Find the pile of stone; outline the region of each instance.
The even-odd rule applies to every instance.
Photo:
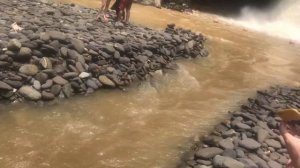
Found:
[[[225,121],[215,127],[214,131],[209,135],[204,136],[202,140],[198,142],[194,145],[193,150],[186,154],[181,165],[178,167],[193,168],[207,168],[211,167],[222,168],[284,168],[289,158],[283,137],[280,134],[279,130],[280,118],[276,114],[277,109],[294,108],[300,109],[300,88],[280,88],[276,87],[266,91],[258,91],[256,99],[249,99],[248,103],[241,106],[241,111],[232,113],[230,120]]]
[[[176,69],[175,60],[179,58],[188,58],[205,57],[209,54],[204,48],[203,44],[205,40],[203,36],[184,29],[176,28],[174,24],[170,24],[164,31],[159,31],[111,20],[105,23],[95,20],[96,10],[81,7],[74,5],[65,5],[45,2],[45,0],[20,0],[16,1],[0,0],[0,7],[1,14],[0,23],[0,99],[12,101],[28,99],[33,101],[46,100],[52,100],[58,97],[63,98],[68,98],[75,94],[89,94],[101,88],[119,88],[128,85],[134,81],[146,79],[152,71],[164,69]]]

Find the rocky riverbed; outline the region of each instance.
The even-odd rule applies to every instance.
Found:
[[[95,21],[97,10],[80,7],[75,5],[66,5],[51,3],[45,0],[20,0],[16,1],[0,0],[0,9],[1,13],[0,24],[0,100],[12,102],[27,100],[42,102],[56,100],[60,98],[68,98],[76,94],[89,94],[101,88],[121,88],[133,82],[146,79],[153,72],[159,70],[176,69],[175,59],[186,58],[206,57],[209,53],[204,48],[204,35],[194,33],[189,30],[178,28],[173,24],[168,25],[164,31],[158,31],[143,27],[116,22],[112,18],[107,22]]]
[[[197,142],[193,147],[193,150],[185,154],[183,164],[177,167],[196,168],[221,167],[226,168],[283,168],[289,159],[283,138],[280,134],[279,130],[280,118],[276,114],[277,109],[293,108],[300,108],[300,88],[275,87],[265,91],[258,91],[255,99],[250,98],[246,104],[242,105],[240,111],[230,113],[230,119],[223,122],[216,126],[213,132],[209,135],[204,136],[201,141]]]

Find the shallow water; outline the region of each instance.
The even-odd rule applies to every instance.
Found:
[[[117,90],[102,90],[90,96],[84,97],[79,96],[68,100],[62,100],[59,104],[48,107],[40,107],[25,105],[0,106],[0,167],[25,168],[41,168],[45,167],[66,168],[107,168],[136,168],[140,167],[153,168],[168,168],[175,167],[182,153],[188,149],[192,142],[212,128],[214,124],[225,117],[228,110],[237,110],[240,104],[244,102],[247,97],[255,95],[256,89],[264,89],[269,86],[278,84],[291,86],[298,85],[300,81],[299,74],[300,49],[299,44],[290,44],[288,40],[282,40],[241,28],[228,25],[228,23],[220,21],[217,16],[201,13],[185,14],[163,9],[134,5],[131,18],[134,23],[161,29],[168,23],[172,22],[182,27],[205,33],[208,38],[207,44],[210,54],[209,58],[179,61],[180,69],[178,73],[163,75],[157,74],[153,80],[144,82],[138,86],[130,88],[125,92]],[[77,0],[81,4],[94,7],[98,5],[98,1],[90,0],[88,2]],[[71,2],[75,0],[65,0]]]

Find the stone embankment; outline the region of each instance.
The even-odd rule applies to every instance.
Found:
[[[230,119],[223,122],[215,127],[214,131],[209,135],[204,136],[201,141],[197,142],[191,151],[186,154],[183,159],[183,163],[178,167],[193,168],[206,168],[210,167],[223,168],[284,168],[289,158],[283,137],[280,135],[279,126],[281,119],[276,114],[277,109],[294,108],[300,109],[300,88],[282,88],[276,87],[270,89],[267,91],[258,91],[256,99],[248,99],[248,103],[242,105],[240,111],[231,113]]]
[[[107,22],[95,21],[97,11],[92,9],[84,8],[74,5],[65,5],[49,3],[45,0],[20,0],[16,1],[0,0],[0,9],[1,13],[0,24],[0,100],[7,100],[11,102],[27,100],[40,101],[48,101],[60,98],[68,98],[76,94],[89,94],[101,88],[118,88],[126,86],[135,81],[146,79],[150,73],[163,69],[176,69],[175,59],[186,58],[206,57],[209,53],[203,48],[205,39],[201,34],[197,34],[185,29],[176,28],[172,23],[163,31],[159,31],[120,22],[116,22],[112,19]]]

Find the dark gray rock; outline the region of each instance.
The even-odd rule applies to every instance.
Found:
[[[195,154],[196,157],[199,158],[206,159],[210,159],[217,155],[219,155],[223,153],[223,150],[219,148],[215,147],[210,147],[206,148],[203,148],[198,150]]]
[[[236,151],[232,149],[225,149],[221,155],[226,157],[235,158],[237,157]]]
[[[236,127],[242,129],[246,130],[250,130],[251,128],[251,127],[243,123],[239,122],[236,124]]]
[[[44,91],[40,94],[42,94],[42,99],[45,100],[51,100],[55,99],[55,95],[51,93]]]
[[[262,145],[253,139],[248,138],[240,141],[239,140],[239,144],[240,146],[245,148],[249,150],[254,150],[260,147]]]
[[[221,155],[216,155],[213,159],[213,163],[214,167],[230,168],[243,168],[245,167],[243,163],[229,157],[219,156]]]
[[[17,89],[21,87],[23,84],[22,82],[15,80],[3,80],[3,82],[11,86],[12,87]],[[4,89],[2,89],[2,90],[6,90]],[[0,88],[1,90],[1,87]]]
[[[70,98],[73,94],[73,90],[71,85],[72,84],[68,83],[64,85],[62,89],[63,92],[66,98]]]
[[[228,139],[224,139],[220,141],[219,142],[219,146],[224,149],[233,149],[234,147],[232,140]]]
[[[258,167],[263,168],[269,168],[269,167],[266,161],[265,161],[256,155],[254,154],[249,154],[248,156]]]
[[[245,168],[259,168],[251,159],[245,158],[238,158],[237,160],[241,162],[245,165]]]
[[[277,162],[272,160],[271,159],[268,163],[268,164],[270,167],[271,168],[283,168],[283,166]]]
[[[0,90],[4,90],[9,91],[14,89],[11,87],[11,86],[4,82],[0,81]]]
[[[62,87],[61,86],[56,84],[57,85],[53,85],[51,88],[51,93],[55,95],[56,96],[58,96],[60,94]]]
[[[223,132],[222,135],[224,138],[236,136],[234,135],[237,135],[237,132],[233,129],[230,129],[230,130]]]
[[[273,139],[269,139],[265,140],[266,144],[271,147],[278,148],[276,149],[281,148],[281,146],[280,142],[277,141]]]
[[[25,59],[30,59],[32,55],[32,50],[29,48],[25,47],[21,47],[20,51],[19,49],[18,58],[16,59],[27,60]]]
[[[56,40],[65,41],[66,39],[66,35],[64,33],[57,31],[50,31],[48,32],[47,32],[52,40]]]
[[[121,64],[125,64],[130,62],[130,59],[127,57],[121,57],[120,56],[119,61]]]
[[[257,138],[258,142],[263,143],[261,142],[265,142],[264,141],[268,136],[269,135],[268,131],[264,130],[266,129],[260,128],[259,128],[257,132]]]
[[[213,136],[207,136],[203,138],[203,142],[208,145],[215,146],[217,146],[222,139],[221,137],[212,135]]]
[[[69,73],[64,73],[63,78],[67,79],[71,79],[77,77],[78,77],[79,74],[76,72],[67,72]]]
[[[44,84],[48,79],[48,75],[46,73],[40,72],[35,75],[35,79],[37,80],[42,84]]]
[[[50,79],[48,80],[41,86],[43,88],[41,89],[46,89],[50,88],[53,84],[53,80]]]
[[[90,88],[95,89],[93,90],[97,90],[99,87],[95,81],[91,79],[89,79],[86,81],[86,85]]]
[[[22,46],[19,40],[15,39],[12,39],[12,41],[11,39],[7,45],[7,48],[12,51],[18,51],[21,47]]]
[[[57,76],[52,79],[54,83],[61,85],[64,85],[68,83],[69,82],[60,76]]]
[[[81,54],[82,53],[84,52],[84,46],[85,48],[84,44],[81,40],[75,39],[71,39],[71,43],[77,52]]]

